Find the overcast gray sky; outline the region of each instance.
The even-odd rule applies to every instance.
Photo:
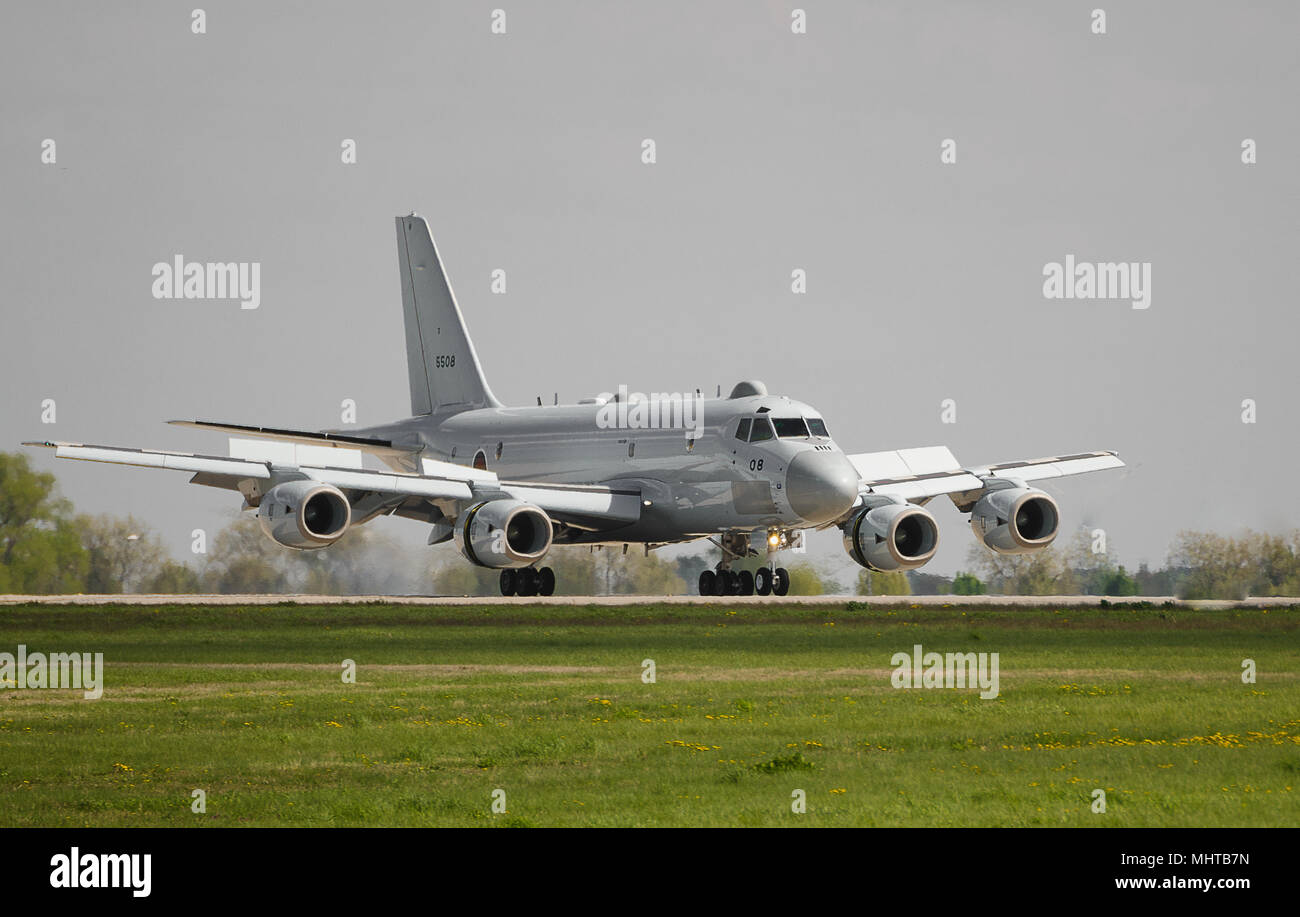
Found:
[[[1287,530],[1300,524],[1295,481],[1296,427],[1297,53],[1300,7],[1291,3],[1119,3],[429,2],[411,3],[205,3],[207,34],[192,34],[189,3],[6,3],[0,13],[0,270],[6,294],[0,340],[0,428],[6,441],[54,439],[218,452],[224,438],[161,423],[188,417],[314,428],[338,426],[341,400],[355,398],[362,425],[405,416],[408,406],[393,216],[415,210],[429,217],[491,385],[507,404],[557,392],[568,402],[609,390],[711,390],[748,377],[817,406],[849,452],[944,444],[970,464],[1114,448],[1132,467],[1055,485],[1066,526],[1103,526],[1122,562],[1159,564],[1179,528]],[[34,452],[81,511],[137,514],[186,557],[192,528],[218,529],[239,500],[163,472],[65,462]],[[192,261],[260,261],[262,306],[152,299],[151,265],[180,253]],[[1042,266],[1065,258],[1152,263],[1151,308],[1113,301],[1044,299]],[[930,570],[952,573],[973,537],[948,501],[934,502],[945,540]],[[423,544],[423,528],[402,519],[376,523],[408,544]],[[490,294],[492,269],[507,270],[508,294]],[[790,293],[792,269],[807,270],[808,293]],[[1258,423],[1241,423],[1243,398],[1257,399]],[[1092,7],[1106,9],[1106,35],[1092,34]],[[493,7],[506,10],[506,35],[490,32]],[[41,424],[41,401],[56,400],[57,424]],[[790,31],[795,7],[807,10],[807,35]],[[957,141],[957,163],[939,162],[944,138]],[[641,163],[642,139],[656,140],[657,163]],[[1243,139],[1256,140],[1258,163],[1241,163]],[[357,141],[357,163],[340,162],[343,139]],[[40,162],[44,139],[56,140],[57,163]],[[956,401],[957,424],[941,423],[941,403]],[[815,548],[843,556],[834,537],[822,535]]]

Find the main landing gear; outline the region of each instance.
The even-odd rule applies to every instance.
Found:
[[[722,550],[722,558],[713,570],[705,570],[699,576],[699,595],[704,596],[748,596],[756,594],[764,596],[771,594],[783,596],[788,593],[790,580],[788,572],[785,568],[775,566],[775,551],[785,540],[779,536],[774,543],[770,538],[767,565],[752,572],[745,570],[735,571],[730,568],[734,560],[758,554],[750,546],[748,533],[725,533],[717,544]]]
[[[722,570],[715,571],[707,570],[700,573],[699,586],[699,594],[703,596],[725,596],[734,595],[747,596],[757,594],[761,596],[773,595],[784,596],[789,592],[789,572],[784,568],[761,567],[753,573],[747,570],[736,571]]]
[[[509,568],[501,570],[499,583],[501,594],[505,596],[550,596],[554,593],[556,582],[554,571],[549,567],[536,568],[531,567],[515,569]]]

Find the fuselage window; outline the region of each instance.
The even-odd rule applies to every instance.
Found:
[[[829,437],[826,426],[823,420],[819,418],[807,418],[807,423],[812,435],[822,437]]]
[[[480,449],[476,454],[473,461],[473,468],[480,470],[487,470],[487,466],[485,453]]]
[[[773,422],[778,436],[783,438],[800,437],[808,437],[808,430],[803,418],[775,418]]]
[[[735,436],[739,440],[743,442],[748,440],[750,432],[751,419],[745,418],[739,422]]]
[[[750,442],[756,442],[769,440],[773,438],[773,434],[771,426],[766,418],[756,418],[753,423]]]

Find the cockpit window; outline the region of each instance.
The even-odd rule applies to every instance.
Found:
[[[756,442],[769,440],[773,438],[773,434],[771,426],[767,418],[756,418],[753,423],[752,432],[750,438],[750,442]]]
[[[826,426],[823,420],[819,418],[807,418],[807,423],[812,435],[822,437],[829,437]]]
[[[802,418],[777,418],[773,420],[778,437],[786,438],[793,437],[805,437],[809,435],[807,426]]]
[[[751,418],[743,418],[739,423],[734,437],[743,442],[748,440],[750,432]]]

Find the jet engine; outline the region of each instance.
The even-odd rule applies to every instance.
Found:
[[[918,569],[932,558],[937,548],[939,538],[938,527],[932,515],[921,507],[906,503],[888,503],[871,507],[864,507],[855,512],[843,526],[846,552],[860,565],[881,572]]]
[[[308,480],[300,480],[279,484],[272,488],[262,497],[257,510],[258,520],[265,534],[280,545],[301,550],[317,549],[328,546],[338,540],[351,524],[351,505],[341,491],[331,485]]]
[[[1059,524],[1059,509],[1054,499],[1043,491],[1025,487],[1009,487],[989,492],[976,502],[971,512],[971,525],[976,537],[983,545],[1000,554],[1023,554],[1039,550],[1051,544],[1057,535]]]
[[[527,567],[539,561],[548,551],[552,543],[553,531],[549,516],[539,507],[512,499],[500,499],[474,504],[460,514],[455,525],[455,540],[465,558],[479,566],[494,568],[508,568]]]

